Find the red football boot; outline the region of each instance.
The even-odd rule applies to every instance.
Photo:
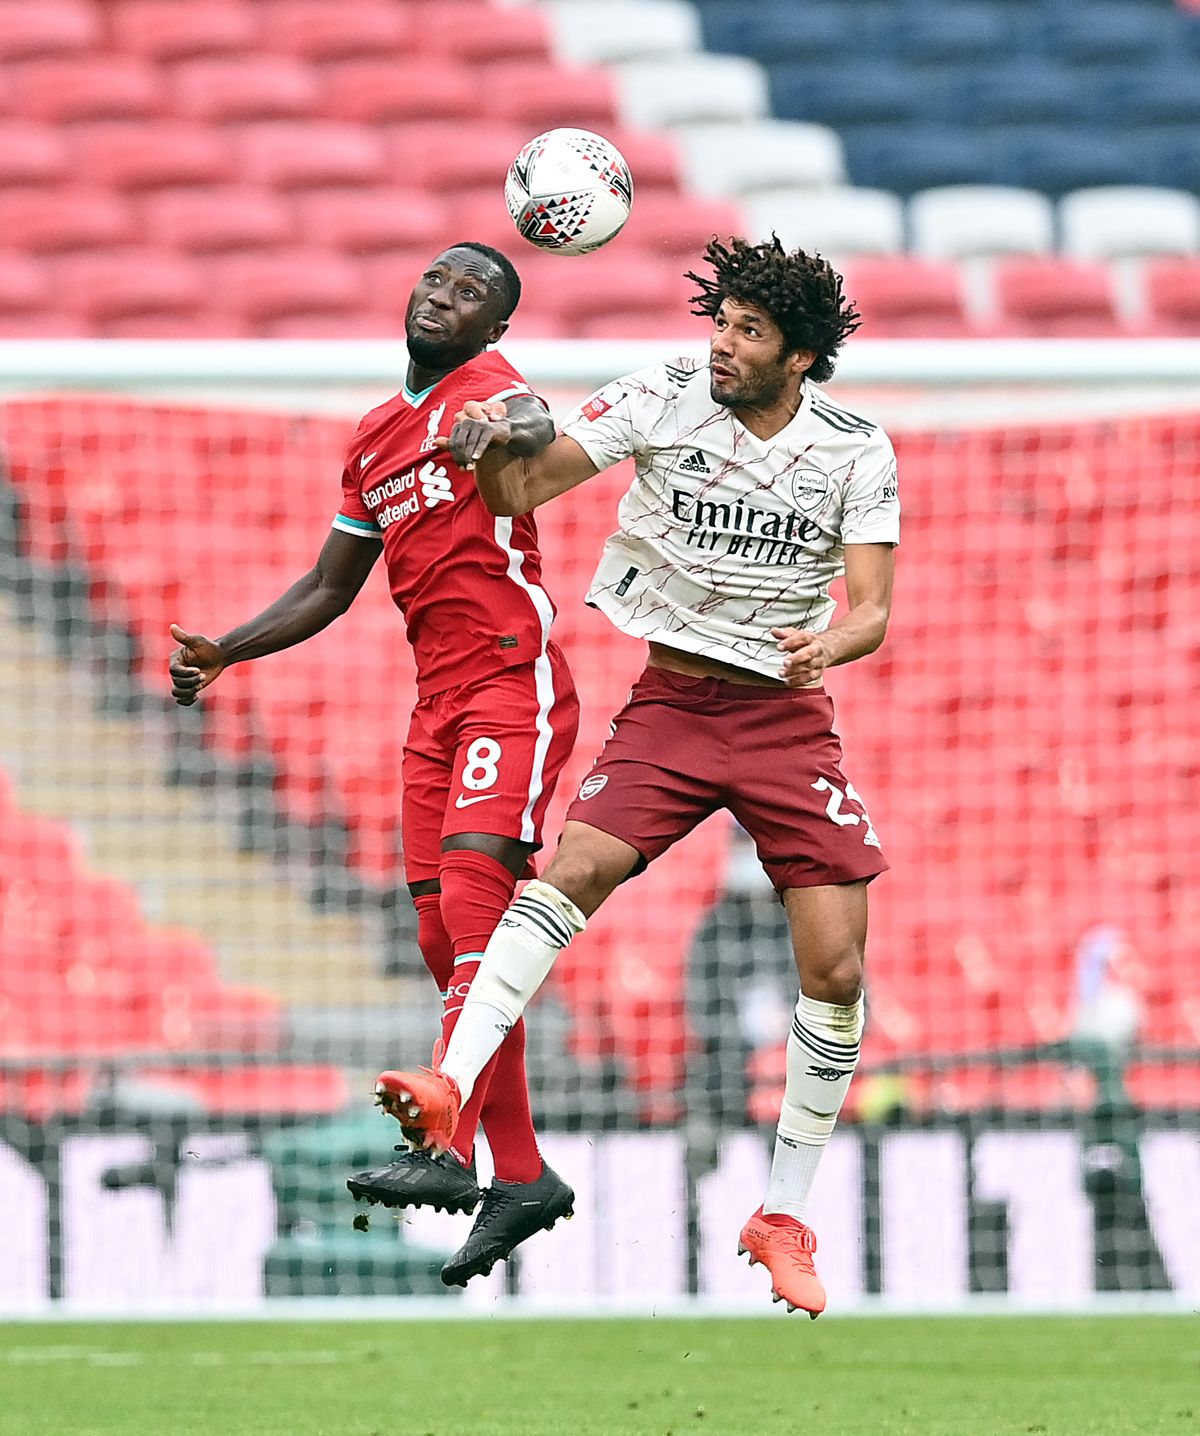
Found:
[[[416,1072],[385,1071],[378,1077],[375,1087],[375,1102],[399,1122],[405,1139],[414,1148],[447,1149],[453,1138],[462,1104],[458,1084],[441,1070],[440,1064],[445,1045],[440,1038],[434,1048],[432,1066],[421,1066]]]
[[[787,1301],[789,1313],[798,1308],[804,1310],[814,1319],[824,1310],[826,1303],[825,1290],[815,1270],[813,1258],[817,1245],[815,1234],[802,1222],[784,1214],[763,1215],[761,1205],[741,1230],[738,1252],[749,1256],[751,1266],[761,1262],[771,1272],[773,1301]]]

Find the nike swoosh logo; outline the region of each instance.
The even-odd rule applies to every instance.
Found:
[[[365,468],[377,455],[378,451],[371,452],[373,453],[363,455],[360,459],[360,470]]]
[[[465,799],[461,794],[456,799],[455,807],[460,809],[501,796],[500,794],[488,794]]]

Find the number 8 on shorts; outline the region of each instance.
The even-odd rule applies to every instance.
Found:
[[[481,791],[492,787],[498,779],[498,762],[502,753],[501,745],[490,737],[483,737],[473,741],[466,753],[466,763],[462,777],[462,786],[472,791]]]

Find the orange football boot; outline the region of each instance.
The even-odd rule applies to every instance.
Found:
[[[748,1255],[751,1266],[761,1262],[772,1273],[772,1301],[786,1301],[789,1313],[799,1308],[805,1310],[813,1320],[824,1310],[826,1303],[825,1290],[815,1270],[813,1258],[817,1245],[815,1234],[802,1222],[784,1214],[764,1215],[761,1206],[744,1225],[740,1235],[738,1253]]]
[[[410,1146],[417,1149],[430,1148],[445,1150],[450,1146],[457,1124],[462,1103],[458,1084],[442,1071],[440,1064],[446,1046],[440,1038],[434,1047],[432,1065],[420,1067],[416,1072],[386,1071],[380,1074],[375,1085],[375,1102],[400,1123],[402,1133]]]

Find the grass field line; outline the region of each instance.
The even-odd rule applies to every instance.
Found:
[[[556,1298],[498,1296],[488,1303],[433,1297],[358,1297],[267,1299],[235,1306],[185,1304],[169,1301],[117,1307],[61,1302],[0,1312],[0,1322],[18,1326],[25,1322],[87,1325],[106,1322],[330,1322],[374,1320],[429,1322],[553,1320],[584,1321],[691,1318],[796,1320],[764,1297],[734,1300],[706,1297],[677,1297],[654,1301],[598,1297]],[[964,1299],[909,1306],[878,1298],[861,1298],[843,1309],[831,1308],[821,1318],[823,1325],[840,1320],[957,1317],[1077,1317],[1200,1316],[1200,1293],[1105,1293],[1079,1301],[1032,1301],[1009,1295],[973,1295]]]
[[[78,1363],[94,1366],[132,1366],[160,1360],[204,1367],[217,1367],[226,1365],[309,1366],[333,1365],[348,1359],[347,1352],[325,1349],[299,1351],[279,1350],[218,1351],[202,1350],[185,1354],[169,1351],[156,1353],[116,1351],[98,1347],[56,1346],[0,1348],[0,1365],[37,1366],[58,1363]]]

